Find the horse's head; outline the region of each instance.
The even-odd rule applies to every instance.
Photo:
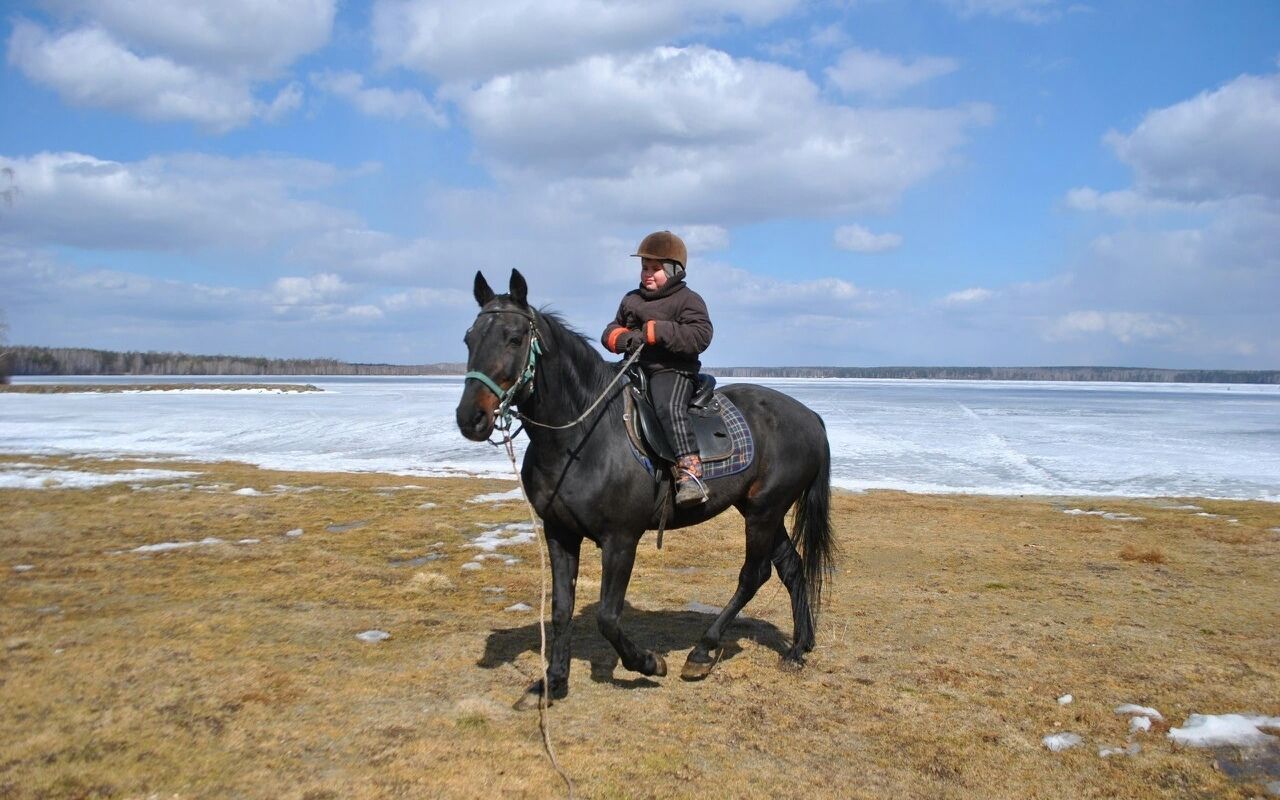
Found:
[[[536,316],[527,303],[527,283],[520,273],[513,269],[510,277],[509,294],[495,295],[480,271],[475,274],[474,295],[481,310],[463,339],[468,348],[467,378],[462,396],[456,411],[456,420],[462,434],[473,441],[484,441],[492,433],[503,398],[509,403],[517,401],[531,388],[518,386],[531,363],[531,353],[536,335]]]

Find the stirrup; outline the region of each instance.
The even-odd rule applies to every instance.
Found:
[[[709,498],[709,492],[704,481],[690,470],[685,468],[680,468],[684,480],[677,481],[677,492],[676,505],[689,507],[707,502]],[[691,482],[701,494],[700,498],[687,497],[682,503],[679,495],[684,488],[690,485]]]

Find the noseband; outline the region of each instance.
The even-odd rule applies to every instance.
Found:
[[[508,389],[503,390],[498,383],[485,373],[478,371],[470,371],[465,374],[464,380],[477,380],[495,394],[499,401],[496,417],[509,426],[512,415],[510,407],[520,392],[527,386],[532,395],[537,359],[543,352],[534,314],[511,309],[495,309],[487,311],[481,311],[479,315],[492,314],[514,314],[526,317],[529,321],[529,331],[525,367],[518,379]]]

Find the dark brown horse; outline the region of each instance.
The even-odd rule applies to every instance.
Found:
[[[631,454],[624,426],[622,388],[610,387],[618,367],[605,361],[584,336],[567,327],[557,316],[529,307],[526,280],[513,269],[508,294],[496,295],[478,271],[473,292],[482,310],[466,334],[469,375],[455,416],[462,434],[473,441],[486,441],[509,406],[523,418],[545,425],[564,425],[589,412],[580,423],[562,430],[526,423],[529,438],[521,474],[528,495],[543,522],[553,576],[552,632],[546,688],[540,680],[528,688],[531,697],[563,698],[569,692],[570,634],[581,545],[588,538],[601,549],[602,567],[598,625],[626,668],[653,677],[667,674],[663,656],[636,646],[621,628],[620,616],[639,541],[647,530],[658,528],[658,490],[652,477]],[[790,595],[795,633],[782,664],[798,669],[814,645],[815,620],[825,575],[830,571],[833,545],[829,521],[829,447],[822,418],[787,395],[759,386],[738,383],[723,390],[748,421],[755,438],[755,459],[745,471],[709,481],[710,501],[695,509],[672,511],[671,529],[697,524],[735,506],[746,520],[746,554],[736,592],[688,656],[681,676],[690,679],[706,677],[717,659],[723,630],[776,570]],[[783,518],[796,506],[792,537],[788,537]],[[592,404],[607,392],[609,396],[592,411]]]

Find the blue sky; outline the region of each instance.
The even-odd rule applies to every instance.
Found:
[[[553,307],[594,337],[639,277],[633,247],[646,232],[669,227],[690,243],[689,283],[707,299],[716,329],[707,365],[1102,365],[1277,369],[1280,356],[1280,3],[1071,3],[1054,0],[874,0],[804,3],[782,0],[408,2],[51,0],[6,5],[0,164],[11,201],[0,209],[0,303],[12,343],[417,363],[464,359],[461,336],[475,310],[469,287],[478,268],[499,288],[515,266],[527,277],[533,302]]]

